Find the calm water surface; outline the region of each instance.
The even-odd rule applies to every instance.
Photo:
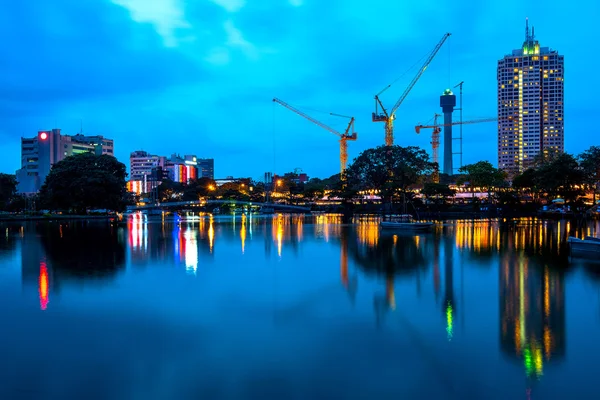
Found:
[[[600,233],[600,225],[522,220],[517,222],[487,221],[457,221],[441,225],[432,233],[416,235],[380,232],[375,222],[366,220],[344,225],[336,216],[245,218],[239,216],[160,222],[136,217],[115,228],[105,222],[36,223],[0,225],[0,316],[2,323],[0,346],[0,399],[512,399],[600,399],[597,362],[600,357],[600,264],[569,259],[566,247],[567,236]]]

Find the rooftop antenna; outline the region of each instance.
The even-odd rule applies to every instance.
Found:
[[[525,36],[526,41],[528,41],[530,36],[529,37],[529,32],[528,17],[526,17],[526,38]]]
[[[80,121],[80,134],[83,134],[83,130],[82,119]]]
[[[534,28],[532,25],[531,38],[533,41],[535,38]]]

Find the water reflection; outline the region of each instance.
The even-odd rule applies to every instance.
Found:
[[[47,319],[31,322],[32,333],[62,313],[66,331],[86,324],[68,322],[77,317],[71,308],[90,293],[96,297],[86,304],[85,315],[118,338],[130,331],[150,333],[163,326],[159,343],[178,343],[177,359],[170,353],[156,364],[169,365],[184,382],[168,381],[171,398],[190,398],[190,392],[177,391],[182,387],[204,387],[205,380],[182,372],[201,368],[243,383],[250,372],[274,369],[286,379],[313,381],[305,376],[324,362],[319,379],[348,383],[346,388],[334,387],[326,398],[350,398],[366,384],[362,398],[387,397],[381,393],[415,398],[423,390],[422,398],[514,398],[523,394],[559,393],[565,399],[565,382],[579,374],[594,374],[573,362],[589,351],[590,358],[600,356],[600,352],[581,343],[600,333],[600,323],[578,323],[573,314],[588,306],[596,317],[600,306],[600,290],[594,290],[592,299],[582,286],[600,287],[597,269],[568,267],[566,237],[597,233],[598,223],[548,222],[533,219],[447,222],[430,233],[418,234],[380,231],[375,218],[344,225],[338,216],[275,215],[266,217],[240,215],[186,219],[148,218],[138,214],[119,225],[81,222],[12,225],[2,239],[0,250],[20,255],[19,271],[28,310]],[[127,343],[114,342],[111,357],[128,347],[133,364],[148,357]],[[138,331],[135,322],[125,327],[114,321],[115,313],[125,320],[146,318]],[[115,367],[115,374],[128,379],[133,366]],[[315,393],[291,392],[279,397],[315,398]],[[27,364],[35,364],[36,355],[25,351],[19,354]],[[4,304],[17,304],[21,299],[0,293]],[[452,383],[453,392],[440,390],[439,378]],[[411,378],[390,381],[389,375],[411,372]],[[60,352],[69,353],[69,344],[53,340]],[[105,338],[86,331],[92,341],[105,342]],[[149,385],[158,380],[150,372],[143,382]],[[89,356],[92,360],[103,356],[103,348]],[[569,304],[565,301],[568,282],[579,290],[569,287]],[[16,333],[8,341],[20,341]],[[152,302],[143,297],[152,292]],[[70,376],[61,369],[60,378]],[[391,371],[384,378],[380,371]]]
[[[539,268],[521,254],[516,259],[507,255],[502,258],[500,266],[500,305],[501,347],[503,352],[513,358],[521,360],[527,377],[540,379],[544,372],[544,362],[563,359],[565,352],[565,303],[564,272],[553,270],[546,266]]]

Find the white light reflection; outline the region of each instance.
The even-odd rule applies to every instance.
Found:
[[[184,233],[185,247],[185,261],[186,271],[195,275],[197,271],[198,261],[197,230],[188,228]]]

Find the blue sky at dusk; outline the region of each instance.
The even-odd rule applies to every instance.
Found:
[[[419,145],[430,151],[430,130],[416,136],[413,125],[428,122],[439,109],[439,96],[445,88],[464,80],[464,119],[496,116],[496,62],[524,42],[524,17],[528,16],[542,47],[548,46],[565,55],[565,148],[575,154],[600,141],[596,126],[590,125],[596,112],[595,68],[600,63],[598,21],[600,2],[593,0],[571,1],[504,1],[266,0],[36,0],[6,2],[0,15],[0,32],[4,38],[0,66],[0,152],[0,171],[12,173],[20,167],[20,136],[33,137],[39,129],[61,128],[65,134],[77,134],[82,119],[84,134],[102,134],[115,140],[116,157],[127,165],[130,151],[141,149],[162,155],[176,153],[215,158],[216,177],[231,175],[260,178],[267,169],[283,172],[301,168],[311,176],[327,177],[339,171],[337,137],[270,101],[276,96],[342,131],[346,120],[329,116],[328,111],[355,116],[359,140],[348,145],[351,160],[363,150],[384,143],[384,124],[371,122],[375,94],[392,81],[401,77],[381,98],[388,107],[398,99],[417,69],[402,75],[430,52],[445,32],[453,33],[399,110],[395,126],[396,145]],[[464,126],[464,163],[487,159],[496,164],[496,124],[489,123]]]

